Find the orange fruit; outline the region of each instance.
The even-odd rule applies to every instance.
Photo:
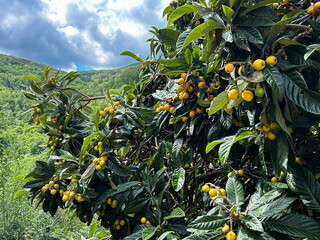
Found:
[[[187,74],[186,73],[182,73],[181,75],[182,76],[180,77],[185,79],[187,76]]]
[[[180,78],[178,81],[178,82],[180,85],[184,84],[185,80],[184,78]]]
[[[225,65],[225,70],[227,73],[231,73],[234,69],[234,65],[231,63],[229,63]]]
[[[320,1],[319,1],[315,3],[313,7],[314,10],[318,13],[320,13]]]
[[[188,99],[189,97],[189,95],[186,91],[183,95],[183,99]]]
[[[224,225],[222,229],[223,232],[228,232],[230,229],[228,225]]]
[[[256,59],[258,60],[255,60],[253,64],[253,68],[258,71],[260,71],[264,69],[265,67],[265,61],[261,59]]]
[[[245,101],[249,102],[252,101],[254,96],[252,92],[247,90],[246,90],[242,92],[242,97]]]
[[[307,11],[309,16],[316,16],[317,12],[315,11],[314,6],[310,6]]]
[[[199,82],[198,84],[198,88],[202,89],[203,88],[205,87],[205,83],[203,82]]]
[[[239,91],[236,89],[231,89],[228,93],[228,97],[233,100],[236,100],[237,99],[239,95]]]
[[[178,85],[177,90],[180,92],[182,92],[184,89],[183,85]]]
[[[196,111],[192,110],[193,111],[190,111],[189,115],[192,119],[196,114]]]

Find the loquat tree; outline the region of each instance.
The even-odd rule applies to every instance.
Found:
[[[254,1],[232,0],[191,1],[175,0],[162,13],[167,19],[167,27],[163,29],[152,28],[153,37],[147,40],[150,44],[150,56],[145,61],[132,52],[126,51],[121,55],[130,56],[141,63],[141,70],[137,77],[124,86],[122,95],[110,95],[108,91],[104,97],[91,97],[67,86],[80,75],[73,71],[63,77],[51,76],[48,66],[40,79],[30,75],[20,80],[31,80],[29,93],[24,94],[33,101],[31,121],[48,136],[47,147],[51,157],[45,161],[37,161],[34,170],[25,178],[33,178],[24,187],[37,208],[41,203],[44,211],[54,215],[58,208],[73,208],[77,217],[89,225],[96,213],[103,227],[110,229],[113,239],[228,239],[320,239],[320,153],[319,149],[320,93],[320,2],[292,0],[260,0]],[[90,116],[92,111],[87,105],[97,99],[105,99],[106,106]]]

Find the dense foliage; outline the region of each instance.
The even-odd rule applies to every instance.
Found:
[[[320,184],[317,179],[319,171],[319,128],[320,96],[318,92],[320,61],[320,2],[310,6],[309,2],[268,0],[260,1],[172,1],[164,11],[169,23],[165,29],[153,28],[154,37],[149,39],[151,51],[149,59],[145,61],[133,53],[126,51],[121,54],[131,56],[141,63],[141,71],[134,80],[130,80],[120,95],[107,93],[105,97],[92,97],[68,86],[80,75],[73,71],[60,77],[51,74],[47,66],[40,78],[28,75],[21,80],[31,80],[31,92],[24,94],[33,101],[31,121],[47,135],[47,146],[51,153],[47,161],[37,161],[34,170],[25,177],[34,179],[24,184],[31,199],[37,205],[41,204],[44,211],[54,216],[58,208],[73,208],[81,221],[89,224],[96,213],[103,226],[110,229],[113,239],[229,239],[295,239],[299,238],[320,239]],[[106,99],[105,108],[97,110],[93,119],[89,118],[90,110],[88,104],[97,99]]]

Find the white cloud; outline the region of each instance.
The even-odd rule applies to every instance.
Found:
[[[106,6],[108,9],[117,10],[127,10],[141,6],[143,4],[144,0],[109,0]]]
[[[79,33],[79,30],[76,28],[70,25],[65,26],[67,27],[62,28],[58,28],[57,30],[62,32],[65,33],[66,36],[73,36]]]

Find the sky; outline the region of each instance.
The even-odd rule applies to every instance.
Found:
[[[149,44],[145,41],[153,35],[149,31],[152,25],[160,29],[166,27],[166,19],[162,17],[162,12],[171,0],[0,0],[0,53],[15,56],[46,64],[67,71],[93,69],[111,69],[126,66],[137,61],[127,56],[120,56],[121,52],[128,50],[140,55],[144,59],[149,55]]]

